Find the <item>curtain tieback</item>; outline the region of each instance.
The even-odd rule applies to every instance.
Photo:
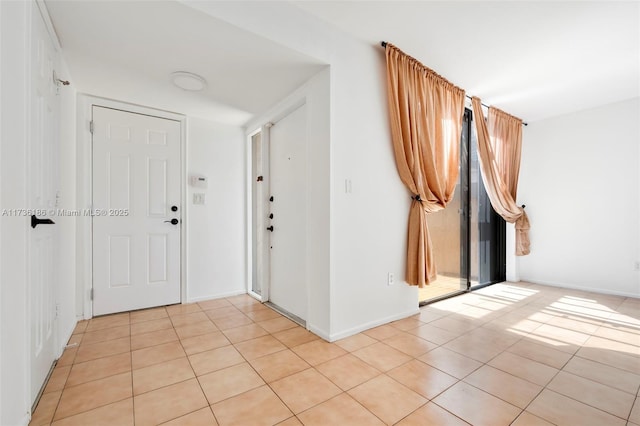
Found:
[[[410,197],[414,200],[420,202],[422,201],[420,196],[418,193],[417,195]]]

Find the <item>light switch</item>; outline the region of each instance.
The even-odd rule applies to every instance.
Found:
[[[204,205],[205,203],[205,193],[194,193],[193,196],[193,204],[196,205]]]

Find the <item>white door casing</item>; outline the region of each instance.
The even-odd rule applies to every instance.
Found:
[[[54,72],[59,63],[58,53],[51,39],[38,7],[33,6],[31,10],[31,60],[30,129],[28,161],[28,193],[29,210],[26,214],[34,219],[55,221],[59,183],[59,132],[60,100]],[[36,399],[56,358],[57,302],[58,275],[56,266],[59,246],[56,223],[44,223],[29,228],[28,262],[29,288],[30,356],[30,395],[32,404]]]
[[[273,219],[266,222],[274,228],[270,235],[270,273],[269,300],[279,307],[303,320],[307,319],[307,281],[306,277],[307,233],[307,189],[306,126],[306,106],[302,105],[275,123],[269,130],[269,179],[270,191],[273,201],[269,203]]]
[[[180,186],[181,122],[173,120],[97,106],[92,107],[93,134],[92,155],[93,178],[92,182],[93,262],[93,316],[177,303],[181,297],[180,277],[180,251],[182,210]],[[169,223],[173,219],[178,220],[177,224]]]

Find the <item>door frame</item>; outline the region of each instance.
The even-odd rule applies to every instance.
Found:
[[[253,251],[252,230],[253,223],[252,200],[252,136],[260,132],[262,133],[262,166],[264,182],[264,193],[270,193],[271,188],[270,169],[270,128],[278,122],[299,108],[307,104],[307,92],[286,100],[271,111],[246,127],[246,197],[246,243],[247,279],[246,288],[249,295],[264,303],[270,300],[271,273],[270,268],[271,264],[270,251],[265,248],[270,243],[270,237],[266,232],[266,221],[263,217],[263,225],[260,230],[263,235],[263,243],[264,247],[262,256],[257,259],[258,276],[261,281],[261,295],[252,291],[253,257]],[[263,211],[268,211],[269,204],[266,198],[263,202]],[[311,299],[307,288],[306,301],[308,307]]]
[[[99,97],[85,94],[78,94],[76,131],[77,145],[77,209],[91,209],[93,172],[92,163],[92,135],[90,131],[90,122],[92,118],[92,108],[95,106],[115,109],[128,112],[168,119],[180,122],[180,197],[183,212],[180,245],[180,284],[181,304],[189,300],[187,284],[187,237],[189,226],[188,216],[189,210],[186,187],[187,177],[187,151],[186,147],[187,133],[187,117],[181,114]],[[93,317],[93,310],[91,294],[93,287],[93,261],[92,256],[93,238],[91,217],[79,216],[77,223],[77,277],[85,285],[79,285],[77,297],[78,318],[89,319]]]

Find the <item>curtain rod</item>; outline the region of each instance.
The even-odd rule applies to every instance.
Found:
[[[386,48],[387,44],[387,42],[382,40],[381,45],[384,48]],[[481,103],[481,105],[488,109],[489,107],[489,106],[483,103]],[[465,94],[466,98],[470,99],[471,101],[472,97],[470,96]],[[524,126],[528,126],[528,123],[522,121],[522,123]]]

